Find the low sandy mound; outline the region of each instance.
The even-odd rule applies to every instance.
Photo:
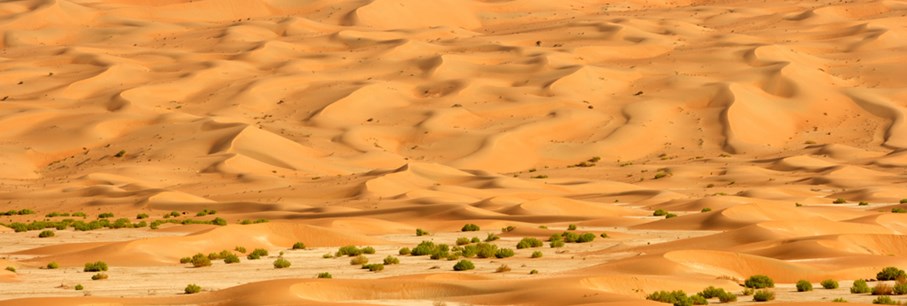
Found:
[[[696,213],[673,218],[665,219],[637,226],[634,228],[647,229],[678,229],[711,230],[733,229],[768,221],[793,220],[809,220],[824,221],[825,219],[808,213],[804,214],[804,210],[800,210],[789,204],[760,201],[761,203],[739,204],[726,208],[704,213]],[[719,199],[717,202],[728,203]]]
[[[430,3],[416,0],[376,0],[358,8],[347,17],[351,24],[387,29],[421,28],[435,26],[459,27],[464,28],[475,28],[482,25],[475,12],[470,9],[469,4],[456,1],[441,0]],[[387,18],[387,16],[397,16],[394,18]]]
[[[811,156],[804,156],[793,156],[782,159],[772,165],[772,169],[787,171],[812,171],[816,172],[823,171],[839,165],[836,163],[827,161]]]
[[[237,246],[243,246],[248,249],[261,248],[272,250],[289,248],[296,242],[302,242],[309,246],[377,245],[389,243],[383,240],[349,232],[301,224],[270,222],[261,224],[245,225],[231,225],[213,228],[185,236],[152,238],[121,242],[101,243],[97,246],[78,245],[72,246],[64,245],[21,251],[16,254],[39,254],[46,255],[29,261],[37,263],[41,262],[56,261],[62,266],[78,266],[91,261],[102,260],[112,265],[133,266],[169,264],[178,263],[179,259],[197,253],[206,253],[230,250]]]

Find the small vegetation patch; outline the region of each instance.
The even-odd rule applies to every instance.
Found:
[[[539,247],[543,246],[543,242],[540,240],[536,238],[523,238],[516,246],[517,249],[532,248]]]
[[[844,199],[842,198],[838,198],[836,199],[831,203],[836,204],[844,204],[848,202]]]
[[[465,224],[461,229],[462,232],[471,231],[479,231],[480,229],[481,228],[477,225],[473,224]]]
[[[764,289],[763,290],[759,290],[754,293],[753,296],[753,300],[757,302],[762,302],[771,301],[775,299],[775,294],[773,291]]]
[[[351,256],[349,257],[361,255],[363,252],[363,250],[355,246],[349,245],[351,246],[345,246],[338,249],[338,250],[335,254],[336,257],[345,256]]]
[[[376,251],[373,247],[369,246],[362,248],[362,253],[367,254],[375,254],[376,252]]]
[[[49,269],[57,269],[59,268],[59,264],[56,262],[51,262],[47,264],[46,268]]]
[[[15,267],[11,266],[8,266],[4,269],[7,271],[9,271],[15,273],[17,271]]]
[[[460,261],[456,263],[452,268],[456,271],[463,271],[476,269],[474,265],[471,261],[467,260],[460,260]]]
[[[813,288],[812,284],[808,281],[805,280],[801,280],[796,283],[796,287],[798,292],[804,292],[811,291],[814,289]]]
[[[429,235],[429,232],[425,231],[420,228],[417,228],[416,231],[416,235],[419,236]]]
[[[681,305],[685,306],[688,305],[694,305],[693,298],[687,295],[684,291],[678,290],[674,291],[657,291],[648,295],[645,299],[659,302],[672,304],[676,306]],[[698,295],[694,295],[699,297],[696,301],[702,304],[694,304],[696,305],[707,304],[704,297]]]
[[[374,263],[376,264],[367,264],[362,266],[363,269],[367,269],[371,272],[379,272],[384,270],[384,264]]]
[[[543,253],[540,251],[534,251],[531,256],[531,258],[539,258],[543,257]]]
[[[55,233],[53,231],[49,230],[43,230],[45,231],[41,231],[38,236],[39,238],[43,238],[54,237],[55,235]]]
[[[223,256],[224,263],[227,264],[239,263],[240,261],[239,257],[236,254],[232,253],[228,253],[230,254],[226,254],[226,256]]]
[[[287,260],[283,258],[277,258],[273,263],[274,268],[276,269],[280,269],[287,268],[291,266],[291,263]]]
[[[872,301],[873,304],[892,305],[899,305],[899,303],[893,300],[891,297],[887,296],[879,296]]]
[[[861,279],[859,280],[855,280],[853,283],[852,287],[850,288],[850,292],[856,294],[862,294],[869,293],[872,291],[871,290],[868,286],[866,281]]]
[[[104,280],[109,278],[109,276],[107,274],[103,273],[96,273],[90,278],[93,280]]]
[[[760,289],[765,288],[773,288],[774,284],[773,280],[769,277],[765,275],[753,275],[745,281],[744,285],[748,288]]]
[[[889,295],[893,294],[893,287],[887,283],[879,282],[873,287],[871,291],[872,295]]]
[[[399,264],[400,260],[396,257],[388,255],[383,261],[385,265],[388,265]]]
[[[668,212],[663,209],[658,209],[653,212],[653,216],[664,216],[668,214]]]
[[[369,262],[369,259],[366,257],[362,255],[360,255],[351,259],[350,262],[351,265],[361,265],[365,264]]]
[[[500,273],[509,272],[511,271],[511,269],[508,265],[504,264],[502,264],[496,269],[496,273]]]
[[[881,280],[895,280],[900,277],[907,277],[907,273],[903,270],[899,269],[895,267],[887,267],[876,274],[876,279]]]
[[[77,284],[74,288],[75,290],[80,291],[84,289],[83,285],[79,284]]]
[[[495,257],[498,258],[505,258],[514,256],[514,252],[512,249],[504,248],[500,248],[502,249],[498,249],[495,253]]]
[[[196,253],[198,254],[193,255],[190,262],[195,267],[202,267],[211,266],[211,259],[203,254],[201,253]]]
[[[398,252],[399,255],[410,255],[411,253],[411,249],[406,247],[402,247]]]
[[[322,279],[331,279],[333,278],[331,274],[332,273],[326,272],[322,272],[318,274],[317,273],[317,278]]]
[[[89,263],[85,263],[83,271],[86,272],[95,272],[108,271],[108,267],[106,263],[102,261],[96,261],[98,262]]]
[[[187,294],[193,294],[198,293],[200,292],[202,288],[198,285],[194,284],[190,284],[185,287],[184,292]]]
[[[258,248],[257,248],[247,255],[247,259],[251,260],[255,260],[259,259],[264,256],[268,256],[268,251],[264,249]]]
[[[835,280],[831,279],[826,279],[828,280],[824,280],[820,283],[824,289],[835,289],[839,287],[839,283]]]

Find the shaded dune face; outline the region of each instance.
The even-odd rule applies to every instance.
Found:
[[[144,221],[222,218],[228,225],[166,223],[157,228],[57,230],[54,238],[38,238],[38,231],[17,232],[0,226],[1,283],[0,305],[50,305],[92,303],[141,304],[533,304],[660,305],[643,299],[658,289],[696,292],[709,285],[739,293],[738,283],[753,274],[769,275],[778,283],[777,302],[816,302],[841,298],[868,304],[873,297],[848,294],[851,280],[872,278],[885,266],[907,266],[907,214],[905,185],[907,73],[907,5],[899,1],[732,1],[348,0],[344,1],[26,0],[0,2],[0,213],[28,208],[36,214],[0,215],[0,224],[65,219],[45,214],[86,212],[85,223],[108,211],[137,224],[136,214],[149,214]],[[371,264],[423,241],[455,245],[458,238],[499,236],[498,247],[513,248],[524,236],[542,239],[564,232],[570,224],[597,237],[592,243],[570,243],[561,248],[517,249],[514,258],[472,259],[477,269],[454,273],[452,261],[408,256],[377,274],[330,255],[343,245],[375,246]],[[177,264],[182,257],[233,250],[238,246],[268,249],[270,257],[195,269]],[[798,294],[786,291],[802,278],[815,283],[827,278],[841,280],[841,289]],[[112,266],[109,280],[91,282],[81,266],[101,259]],[[186,282],[204,286],[202,295],[180,295]],[[294,263],[288,269],[271,269],[278,255]],[[478,232],[459,232],[467,222],[482,227]],[[323,271],[335,275],[331,282],[312,278]],[[304,242],[309,250],[286,250],[296,242]],[[83,283],[90,298],[70,288]],[[41,269],[53,261],[62,269]],[[414,236],[416,227],[432,234]]]

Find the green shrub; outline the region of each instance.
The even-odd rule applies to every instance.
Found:
[[[708,299],[718,297],[722,294],[726,292],[725,290],[721,288],[717,288],[713,286],[710,286],[706,288],[701,292],[697,294],[700,295]]]
[[[373,247],[369,246],[362,248],[362,253],[367,254],[375,254],[376,252],[376,251]]]
[[[501,248],[496,251],[495,256],[497,258],[505,258],[514,256],[514,251],[511,249],[505,248]]]
[[[317,275],[317,278],[324,279],[331,279],[332,277],[332,275],[328,272],[322,272]]]
[[[246,253],[246,251],[247,251],[245,247],[241,246],[237,246],[234,248],[234,252],[235,251],[242,253]]]
[[[281,258],[276,259],[273,263],[274,268],[277,269],[287,268],[291,266],[291,263],[287,260],[281,257]]]
[[[603,232],[603,233],[600,234],[600,237],[603,238],[609,238],[609,235],[608,234]]]
[[[105,212],[107,213],[102,213],[98,215],[98,218],[102,219],[106,218],[110,218],[114,217],[114,214],[109,212]]]
[[[59,268],[59,264],[55,262],[51,262],[47,264],[46,268],[49,269],[57,269]]]
[[[666,219],[671,218],[677,217],[678,215],[674,213],[668,213],[665,217]]]
[[[517,249],[532,248],[539,247],[543,246],[543,242],[541,240],[534,238],[523,238],[516,246]]]
[[[868,202],[862,201],[858,203],[858,206],[868,206],[869,204]]]
[[[898,278],[898,277],[907,276],[904,271],[895,267],[886,267],[881,271],[876,274],[876,279],[881,280],[894,280]]]
[[[757,302],[761,302],[770,301],[775,299],[775,295],[773,291],[764,289],[763,290],[759,290],[754,293],[753,296],[753,300]]]
[[[97,273],[90,278],[93,280],[104,280],[109,278],[109,276],[107,274],[103,273]]]
[[[223,259],[226,264],[239,263],[240,261],[239,257],[236,254],[232,253],[228,253],[230,254],[226,254],[226,256],[223,256]]]
[[[889,295],[893,294],[893,290],[892,286],[886,283],[880,282],[873,287],[871,291],[872,295]]]
[[[351,259],[350,262],[351,265],[362,265],[368,263],[369,259],[366,257],[362,255],[360,255]]]
[[[847,303],[848,301],[846,299],[842,298],[836,298],[831,301],[834,303]]]
[[[71,214],[74,217],[80,217],[85,218],[88,216],[83,212],[75,212]]]
[[[383,271],[384,267],[384,264],[380,264],[376,263],[377,264],[372,264],[364,265],[363,268],[367,269],[371,272],[378,272]]]
[[[723,303],[727,303],[736,302],[738,297],[734,294],[730,292],[724,292],[718,296],[719,301]]]
[[[531,256],[531,258],[539,258],[543,257],[543,253],[540,251],[534,251]]]
[[[413,256],[418,256],[429,255],[435,252],[435,250],[437,247],[433,242],[429,241],[423,241],[418,245],[411,250],[410,253]]]
[[[479,231],[480,229],[480,227],[474,224],[465,224],[461,229],[461,231],[465,232],[468,231]]]
[[[508,226],[502,228],[501,231],[504,232],[510,232],[516,229],[514,226],[512,226],[508,225]]]
[[[563,240],[568,243],[574,243],[578,240],[580,239],[580,235],[576,233],[572,232],[565,232],[561,235],[563,236]]]
[[[839,287],[839,283],[835,280],[831,279],[827,279],[825,280],[824,280],[820,283],[824,289],[835,289]]]
[[[227,225],[227,221],[225,219],[218,217],[216,217],[210,222],[214,225],[220,226],[224,226]]]
[[[43,230],[45,231],[40,232],[38,236],[40,238],[54,237],[55,235],[56,234],[52,231],[48,230]]]
[[[668,214],[668,212],[662,209],[658,209],[653,212],[653,216],[664,216]]]
[[[209,260],[213,260],[222,259],[222,256],[221,258],[220,254],[212,252],[213,253],[209,253],[207,257],[208,257]]]
[[[149,215],[145,213],[139,213],[141,214],[137,214],[136,219],[145,219],[149,218]]]
[[[351,256],[349,257],[357,256],[361,255],[363,253],[361,249],[355,246],[349,245],[350,246],[345,246],[338,249],[338,250],[335,254],[336,257],[345,256]]]
[[[838,198],[836,199],[831,203],[836,204],[844,204],[848,202],[844,199],[842,198]]]
[[[211,261],[208,257],[201,253],[198,253],[193,256],[192,257],[190,262],[191,262],[194,267],[200,267],[211,266]]]
[[[892,208],[891,211],[893,213],[907,213],[907,209],[901,208]]]
[[[452,268],[456,271],[462,271],[471,270],[475,269],[475,268],[474,264],[470,261],[466,260],[460,260],[460,261],[456,263]]]
[[[75,290],[80,291],[84,289],[83,285],[79,284],[77,284],[74,288]]]
[[[191,257],[182,257],[184,258],[180,258],[180,263],[183,264],[190,263],[191,261]]]
[[[198,293],[200,292],[202,288],[199,286],[195,284],[190,284],[185,287],[184,292],[187,294],[193,294]]]
[[[699,295],[694,295],[690,296],[690,301],[692,304],[693,305],[707,305],[709,304],[707,300],[703,297]]]
[[[476,247],[476,256],[480,258],[494,258],[499,248],[496,245],[487,243],[480,243],[475,245]]]
[[[534,275],[539,273],[539,271],[535,269],[531,270],[529,273],[530,275]]]
[[[383,261],[385,265],[399,264],[399,259],[396,257],[388,255]]]
[[[805,280],[801,280],[796,283],[797,292],[801,292],[812,291],[813,288],[811,283],[809,281]]]
[[[565,242],[562,240],[556,240],[550,242],[550,247],[553,248],[558,248],[563,247],[565,246]]]
[[[898,295],[902,295],[907,294],[907,282],[896,282],[893,287],[893,294]]]
[[[322,259],[323,258],[327,259],[334,258],[334,255],[331,253],[326,253],[322,255]]]
[[[772,279],[765,275],[753,275],[745,281],[745,286],[748,288],[760,289],[765,288],[774,288],[774,283]]]
[[[708,208],[702,208],[701,211],[703,213],[712,211],[712,209],[707,207]]]
[[[478,237],[474,237],[469,241],[472,243],[478,243],[482,241],[478,238]]]
[[[85,263],[83,271],[86,272],[94,272],[107,271],[108,267],[106,263],[101,261],[96,261],[98,262],[90,263]]]
[[[15,273],[17,271],[15,267],[11,266],[7,266],[5,269],[5,270]]]
[[[650,294],[645,299],[649,300],[676,305],[684,305],[682,306],[692,305],[692,302],[685,292],[680,290],[674,291],[657,291]]]
[[[595,235],[591,233],[583,233],[585,234],[581,234],[575,241],[575,242],[580,243],[590,242],[594,240],[595,239]]]
[[[486,239],[483,241],[488,242],[494,241],[499,239],[501,238],[497,235],[492,233],[488,233]]]
[[[861,279],[857,280],[855,280],[852,287],[850,288],[850,292],[856,294],[863,294],[871,292],[871,290],[868,286],[866,281]]]
[[[258,248],[257,248],[247,255],[247,259],[251,260],[255,260],[259,259],[263,256],[268,256],[268,251],[264,249]]]
[[[899,303],[895,301],[888,296],[880,296],[878,297],[871,302],[874,304],[893,305],[898,305]]]
[[[569,224],[567,229],[570,230],[576,230],[577,228],[578,227],[574,224]]]
[[[402,247],[398,252],[399,255],[409,255],[411,254],[411,250],[409,248],[405,247]]]
[[[458,237],[456,241],[456,245],[466,245],[470,243],[470,239],[466,237]]]
[[[429,232],[423,230],[419,228],[417,228],[416,231],[416,235],[418,236],[429,235]]]

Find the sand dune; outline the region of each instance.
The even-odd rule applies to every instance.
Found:
[[[132,0],[25,0],[0,2],[0,225],[0,274],[5,289],[0,304],[315,304],[660,305],[643,298],[658,289],[694,292],[713,285],[740,294],[739,281],[754,274],[767,274],[778,283],[776,304],[820,305],[837,297],[868,304],[871,296],[850,295],[843,284],[874,276],[882,267],[904,267],[907,197],[901,168],[907,164],[905,17],[907,6],[901,1],[733,1],[352,0],[340,1]],[[476,270],[452,272],[453,261],[399,255],[400,263],[375,274],[332,255],[341,245],[374,246],[371,264],[425,241],[452,245],[474,238],[513,249],[523,237],[546,239],[566,231],[592,234],[596,240],[557,248],[516,249],[513,258],[473,259]],[[268,260],[192,269],[177,264],[182,257],[240,247],[271,250]],[[799,278],[817,282],[829,277],[842,281],[842,289],[801,293],[787,292]],[[79,267],[97,259],[111,264],[110,280],[90,281]],[[67,221],[46,226],[55,237],[39,238],[39,223],[23,233],[19,223]],[[197,282],[206,289],[198,295],[181,294],[185,282]],[[278,256],[294,261],[289,269],[271,269]],[[114,227],[79,232],[70,226],[102,226]],[[313,279],[322,271],[334,273],[333,280]],[[308,250],[288,250],[295,242],[304,242]],[[465,224],[477,224],[479,231],[462,231]]]

